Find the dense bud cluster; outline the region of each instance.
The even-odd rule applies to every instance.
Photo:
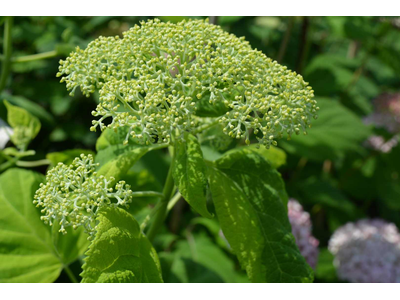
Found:
[[[96,166],[91,155],[86,156],[82,154],[80,158],[76,158],[71,165],[65,165],[60,163],[48,172],[46,177],[47,183],[41,184],[34,197],[36,206],[44,208],[40,211],[44,214],[41,218],[47,224],[53,225],[53,221],[59,223],[60,227],[60,232],[66,233],[65,227],[71,226],[75,229],[79,226],[84,226],[87,232],[92,235],[95,229],[95,219],[99,209],[104,205],[125,206],[132,200],[132,192],[129,185],[122,181],[118,182],[114,188],[110,185],[114,178],[107,179],[103,176],[99,176],[94,171]]]
[[[303,210],[303,208],[299,202],[294,199],[290,199],[288,203],[288,210],[289,220],[291,224],[292,228],[292,232],[296,240],[296,243],[301,253],[305,258],[307,262],[314,270],[317,264],[319,251],[318,248],[319,242],[316,238],[312,236],[312,226],[309,214]]]
[[[343,280],[360,283],[379,282],[387,283],[394,282],[400,282],[400,235],[397,227],[393,224],[378,219],[372,220],[365,219],[354,223],[349,223],[336,230],[329,242],[329,250],[335,257],[334,262],[338,272],[338,276]]]
[[[228,112],[217,120],[223,125],[225,133],[234,138],[245,138],[249,144],[250,132],[254,131],[260,143],[269,146],[285,134],[289,136],[303,132],[309,127],[311,118],[316,116],[318,108],[313,97],[313,91],[301,76],[265,56],[262,52],[252,49],[248,42],[224,31],[219,27],[200,20],[183,21],[177,24],[164,23],[156,19],[135,26],[123,34],[123,38],[115,37],[101,37],[90,43],[85,50],[77,48],[65,61],[61,61],[58,76],[62,76],[72,95],[78,86],[87,97],[96,90],[100,89],[100,102],[93,115],[101,118],[93,122],[91,130],[129,126],[131,135],[144,144],[169,142],[171,135],[185,131],[195,130],[202,118],[196,117],[197,103],[206,97],[210,104],[226,105]],[[104,123],[105,118],[113,118],[109,125]]]
[[[374,100],[374,112],[363,120],[368,124],[373,124],[379,127],[383,127],[384,128],[391,133],[400,133],[400,93],[390,94],[386,93],[381,95]]]

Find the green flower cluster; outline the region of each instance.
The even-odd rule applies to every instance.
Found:
[[[75,229],[79,226],[84,226],[87,233],[91,235],[95,232],[95,222],[96,216],[100,208],[105,205],[125,206],[132,201],[132,193],[130,186],[121,181],[115,185],[115,189],[110,186],[114,178],[107,179],[103,176],[98,176],[94,170],[97,165],[93,161],[92,155],[86,156],[82,154],[76,158],[71,165],[65,165],[60,163],[54,168],[47,172],[46,178],[47,184],[41,184],[34,197],[34,203],[38,207],[43,207],[41,211],[44,215],[40,218],[47,224],[53,225],[53,222],[58,222],[60,226],[59,232],[66,233],[65,227],[71,226]]]
[[[130,135],[145,144],[160,143],[168,143],[172,134],[180,134],[184,131],[195,131],[203,119],[195,115],[200,99],[205,97],[213,105],[225,105],[227,113],[218,117],[225,133],[234,138],[244,138],[250,144],[250,135],[253,131],[260,143],[268,147],[285,134],[289,135],[307,131],[312,117],[316,118],[318,109],[312,90],[301,76],[272,60],[256,49],[252,49],[248,42],[224,31],[219,27],[200,20],[183,21],[177,24],[165,23],[155,19],[134,27],[124,33],[123,38],[115,37],[101,37],[90,43],[85,50],[77,48],[65,61],[61,61],[59,74],[72,95],[78,86],[87,97],[99,88],[100,102],[93,114],[101,118],[94,121],[91,130],[128,126]],[[113,119],[106,125],[103,121],[109,117]]]

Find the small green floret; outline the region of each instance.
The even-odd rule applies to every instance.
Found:
[[[41,211],[44,215],[40,218],[46,223],[53,225],[53,221],[60,225],[60,232],[66,234],[66,227],[71,226],[75,229],[79,226],[84,226],[87,233],[91,235],[95,232],[95,222],[96,216],[100,208],[104,206],[125,206],[132,201],[132,192],[129,185],[122,181],[118,182],[114,188],[110,185],[114,178],[107,179],[103,176],[99,176],[94,171],[97,164],[94,163],[92,155],[85,156],[81,154],[80,158],[75,158],[72,164],[68,166],[60,163],[46,174],[46,184],[40,184],[40,188],[36,191],[34,204],[38,207],[43,207]]]
[[[228,111],[225,115],[218,117],[225,133],[234,138],[245,138],[249,144],[251,131],[255,134],[260,143],[268,147],[285,134],[289,137],[293,134],[305,133],[310,124],[311,118],[316,118],[318,109],[312,89],[301,76],[265,56],[262,52],[252,49],[248,42],[224,31],[219,27],[200,20],[183,21],[177,24],[163,23],[156,19],[135,26],[123,34],[123,38],[115,37],[101,37],[90,43],[85,50],[77,48],[66,60],[60,62],[60,72],[56,75],[61,76],[72,96],[78,86],[87,97],[99,88],[100,101],[93,115],[101,118],[94,121],[91,130],[129,126],[130,135],[145,144],[169,142],[172,134],[196,130],[203,120],[196,115],[196,105],[201,98],[207,97],[212,105],[224,103]],[[112,119],[107,125],[103,122],[107,117]]]

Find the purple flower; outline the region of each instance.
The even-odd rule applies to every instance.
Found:
[[[359,283],[382,282],[388,283],[393,282],[400,282],[400,235],[398,229],[394,224],[378,219],[366,219],[353,223],[348,223],[336,230],[329,242],[329,250],[335,257],[334,263],[337,269],[339,278],[352,282]]]
[[[292,232],[296,240],[296,243],[302,255],[303,255],[310,266],[315,269],[317,263],[319,251],[318,248],[319,242],[316,238],[312,236],[312,225],[310,219],[309,213],[305,212],[302,207],[296,199],[290,199],[288,203],[288,210],[289,220],[291,224],[292,228]]]

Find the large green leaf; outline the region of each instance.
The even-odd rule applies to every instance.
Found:
[[[109,283],[122,283],[135,282],[140,283],[151,282],[155,283],[162,282],[161,270],[157,254],[149,241],[141,232],[138,223],[129,213],[122,209],[118,208],[105,208],[99,214],[98,219],[97,231],[93,240],[86,254],[85,263],[83,266],[83,271],[81,275],[84,283],[92,283],[96,282]]]
[[[50,228],[40,220],[40,214],[33,204],[33,196],[40,183],[44,179],[42,175],[30,171],[19,169],[10,169],[0,176],[0,225],[0,282],[53,282],[59,275],[64,266],[74,262],[86,249],[88,244],[86,235],[80,229],[77,233],[69,228],[66,236],[59,235],[56,244],[52,239]]]
[[[243,267],[246,271],[251,281],[256,282],[311,282],[313,278],[312,270],[307,264],[297,248],[294,237],[291,233],[291,227],[287,215],[287,197],[280,174],[260,155],[249,149],[231,150],[213,164],[209,164],[209,173],[212,196],[219,221],[224,234]]]
[[[307,137],[293,135],[291,141],[280,140],[279,143],[287,152],[297,154],[305,157],[311,160],[318,161],[329,159],[333,160],[343,156],[347,151],[362,151],[361,142],[367,138],[370,134],[370,129],[353,113],[338,102],[328,99],[318,99],[318,106],[320,107],[319,118],[313,122],[313,127],[309,129]]]
[[[175,145],[175,160],[173,163],[173,175],[175,183],[183,197],[198,213],[205,217],[212,217],[212,215],[208,212],[206,204],[207,199],[206,194],[207,188],[206,167],[203,158],[201,147],[196,137],[188,133],[185,133],[184,138],[176,140]]]

